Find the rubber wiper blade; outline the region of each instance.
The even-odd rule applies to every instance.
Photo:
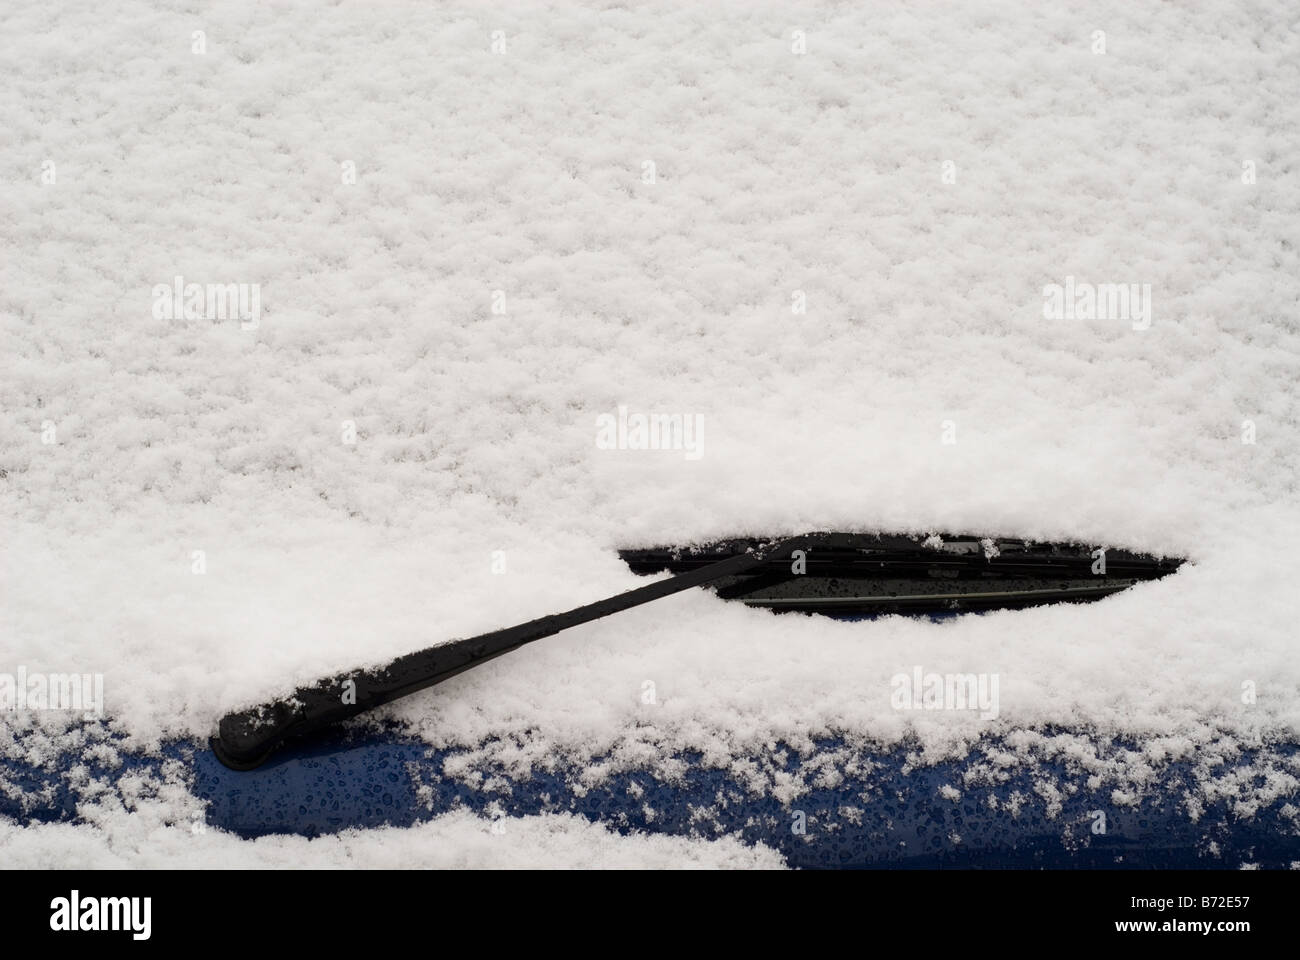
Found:
[[[764,564],[713,584],[720,597],[782,612],[795,611],[843,616],[869,616],[893,613],[926,615],[1022,608],[1061,602],[1085,602],[1111,595],[1143,581],[1157,579],[1177,570],[1183,560],[1078,544],[1042,543],[1010,538],[949,535],[924,538],[876,534],[820,533],[797,563],[772,557]],[[731,553],[744,541],[721,541],[700,546],[622,550],[620,555],[637,574],[686,571]]]

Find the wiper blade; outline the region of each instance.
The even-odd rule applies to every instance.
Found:
[[[1075,544],[1041,543],[1009,538],[934,535],[924,540],[902,536],[833,533],[818,535],[799,563],[772,557],[764,564],[714,583],[720,597],[782,612],[796,611],[844,616],[940,614],[1022,608],[1052,603],[1093,601],[1177,570],[1183,560]],[[733,540],[693,547],[667,547],[621,550],[620,555],[635,573],[682,572],[744,549],[745,540]]]

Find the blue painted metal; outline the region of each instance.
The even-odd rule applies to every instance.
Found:
[[[224,768],[202,742],[172,742],[156,757],[121,753],[121,764],[109,766],[80,758],[58,758],[43,768],[2,760],[0,772],[15,790],[0,795],[0,814],[22,823],[77,822],[74,765],[88,765],[92,776],[114,782],[133,774],[161,775],[164,762],[181,761],[193,792],[207,803],[207,823],[247,838],[284,833],[313,837],[350,828],[413,825],[454,808],[468,809],[485,816],[569,812],[618,830],[712,837],[730,834],[778,849],[792,866],[804,867],[1235,867],[1244,863],[1283,868],[1300,859],[1300,838],[1286,797],[1265,805],[1247,820],[1222,801],[1208,805],[1193,821],[1184,802],[1194,777],[1191,763],[1169,763],[1135,806],[1116,806],[1110,784],[1090,788],[1087,772],[1051,762],[1012,769],[1005,783],[969,785],[966,779],[997,741],[974,746],[967,758],[918,768],[903,749],[881,751],[827,739],[815,752],[835,758],[836,785],[815,788],[784,805],[769,793],[757,794],[727,770],[708,767],[698,755],[684,755],[685,774],[668,784],[647,769],[618,772],[593,789],[575,789],[582,767],[577,764],[515,780],[483,761],[470,764],[493,789],[443,775],[445,761],[464,758],[464,750],[436,750],[393,731],[338,733],[306,748],[288,751],[257,771],[237,772]],[[1264,768],[1300,770],[1300,744],[1245,752],[1214,777],[1262,776]],[[771,769],[792,772],[812,759],[779,744],[752,759]],[[1062,805],[1049,817],[1049,802],[1035,790],[1046,781]],[[1106,811],[1106,833],[1092,833],[1095,810]],[[798,810],[802,811],[807,832],[793,830]],[[960,789],[960,800],[947,799],[944,786]]]

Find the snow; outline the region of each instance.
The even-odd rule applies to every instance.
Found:
[[[245,842],[218,830],[196,831],[193,825],[171,825],[142,814],[107,816],[102,823],[45,825],[18,828],[0,821],[0,845],[5,849],[7,868],[40,869],[55,863],[87,869],[162,868],[268,869],[289,866],[306,869],[350,868],[359,865],[379,869],[780,869],[782,858],[763,845],[747,846],[731,838],[710,841],[646,834],[622,836],[583,818],[564,815],[541,815],[490,822],[465,811],[453,811],[427,823],[404,829],[353,830],[314,839],[278,835]]]
[[[1096,603],[927,623],[895,618],[854,624],[770,615],[693,591],[547,640],[394,706],[387,713],[433,743],[474,746],[522,774],[556,756],[670,770],[672,752],[690,747],[724,768],[774,739],[805,749],[821,734],[916,747],[922,759],[961,753],[978,737],[1056,726],[1159,745],[1125,762],[1124,781],[1210,743],[1256,744],[1300,735],[1300,664],[1295,653],[1300,266],[1292,234],[1300,209],[1300,37],[1288,4],[969,4],[941,11],[906,5],[574,4],[503,6],[284,2],[205,9],[177,1],[45,5],[16,0],[0,10],[0,320],[4,361],[0,385],[0,668],[104,674],[107,723],[136,747],[210,734],[224,711],[280,695],[315,677],[583,603],[637,585],[615,548],[822,529],[951,532],[1068,540],[1191,558],[1179,574]],[[717,852],[542,820],[520,824],[519,860],[766,863],[761,853]],[[999,675],[998,716],[892,710],[889,678],[915,669]],[[153,288],[179,276],[200,284],[260,284],[260,321],[154,319]],[[1079,282],[1152,285],[1152,321],[1043,319],[1044,286]],[[598,447],[598,422],[620,410],[704,417],[702,454]],[[209,839],[213,861],[272,862],[278,856],[387,862],[385,834],[322,841]],[[119,863],[112,818],[78,827],[5,828],[4,846],[33,856],[98,830],[104,863]],[[477,866],[506,862],[462,815],[404,832]],[[0,714],[5,754],[28,754],[63,721]],[[166,831],[152,833],[137,862],[167,858]]]

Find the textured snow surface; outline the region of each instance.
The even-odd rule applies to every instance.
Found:
[[[295,867],[299,868],[454,869],[545,869],[559,867],[593,869],[773,869],[783,866],[779,855],[762,845],[747,846],[731,838],[709,841],[646,834],[620,835],[582,818],[551,814],[491,821],[466,811],[452,811],[426,824],[404,829],[355,830],[316,839],[280,835],[246,842],[225,833],[166,824],[145,812],[126,816],[110,814],[76,825],[59,824],[18,828],[0,821],[0,843],[9,869],[46,869],[57,863],[85,869],[143,868],[200,869]]]
[[[725,767],[754,745],[834,734],[950,755],[982,733],[1052,726],[1153,739],[1152,767],[1223,736],[1244,744],[1300,736],[1297,579],[1300,343],[1300,18],[1290,3],[848,4],[252,4],[9,2],[0,12],[0,508],[0,670],[104,673],[107,722],[136,746],[210,734],[226,709],[269,699],[318,676],[583,603],[638,584],[613,553],[616,547],[824,529],[963,532],[1077,541],[1190,557],[1180,574],[1097,603],[926,623],[895,618],[855,624],[769,615],[694,591],[542,642],[390,708],[431,743],[479,745],[523,774],[555,753],[653,767],[686,747]],[[519,862],[654,862],[685,855],[681,843],[614,839],[599,828],[540,818],[520,825]],[[893,710],[889,679],[918,665],[930,672],[999,674],[999,716]],[[618,409],[704,416],[703,452],[597,449],[595,419]],[[1152,321],[1043,319],[1044,286],[1086,282],[1151,285]],[[154,286],[185,282],[260,284],[261,319],[154,319]],[[212,838],[197,859],[386,862],[384,835],[252,845]],[[458,863],[498,864],[463,816],[417,828],[412,844],[463,836]],[[3,839],[34,858],[82,835],[82,828],[50,827]],[[7,755],[31,754],[30,727],[0,712]],[[171,840],[145,826],[139,862],[165,861]],[[692,855],[704,862],[766,862],[726,846]],[[103,863],[132,858],[107,832]]]

